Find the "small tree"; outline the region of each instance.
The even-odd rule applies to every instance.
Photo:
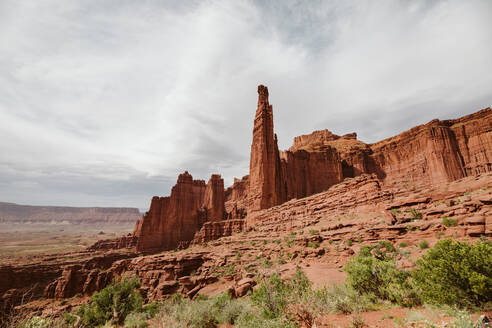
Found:
[[[374,246],[366,246],[361,248],[359,255],[355,256],[346,264],[347,280],[349,286],[362,295],[371,295],[378,298],[388,300],[406,306],[411,306],[419,303],[419,298],[409,279],[410,273],[406,271],[398,269],[394,259],[397,252],[396,248],[388,241],[382,241]]]
[[[423,300],[430,303],[464,306],[482,305],[491,300],[492,292],[492,241],[479,241],[472,245],[466,242],[454,241],[450,239],[445,239],[440,241],[417,261],[417,268],[412,276],[421,292]]]
[[[82,306],[78,313],[81,318],[83,324],[89,327],[103,325],[110,320],[115,324],[122,324],[128,314],[134,311],[140,311],[142,308],[143,301],[138,289],[140,286],[140,282],[136,276],[128,279],[115,280],[112,284],[106,287],[102,290],[93,294],[88,304]]]

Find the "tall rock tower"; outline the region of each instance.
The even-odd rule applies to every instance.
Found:
[[[254,121],[253,138],[251,148],[248,200],[248,211],[254,211],[271,207],[281,203],[283,200],[281,189],[281,173],[279,152],[277,142],[277,138],[274,132],[273,116],[272,107],[269,103],[268,96],[268,87],[259,84],[258,89],[258,105]]]

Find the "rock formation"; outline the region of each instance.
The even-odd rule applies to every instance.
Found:
[[[415,127],[396,136],[373,144],[367,144],[357,139],[356,132],[338,136],[327,130],[315,131],[310,134],[295,137],[293,144],[288,150],[279,151],[274,130],[273,111],[267,86],[258,85],[258,101],[254,122],[249,174],[241,179],[235,179],[233,185],[225,190],[223,180],[219,175],[212,175],[207,185],[202,181],[195,181],[187,171],[180,176],[169,197],[154,197],[148,212],[137,222],[133,236],[117,241],[105,241],[93,247],[101,249],[110,247],[127,249],[136,243],[137,250],[143,252],[154,252],[184,246],[191,242],[207,241],[229,235],[245,225],[238,222],[246,217],[257,218],[255,213],[284,203],[292,199],[301,199],[324,191],[348,178],[370,173],[378,180],[378,184],[388,188],[409,190],[413,188],[429,188],[460,179],[464,177],[492,171],[492,112],[490,108],[453,120],[437,120]]]
[[[231,236],[232,234],[242,232],[245,224],[245,220],[241,219],[231,219],[218,222],[206,222],[202,227],[195,235],[193,243],[197,244],[207,242],[218,239],[224,237]]]
[[[206,221],[221,221],[224,217],[224,183],[220,175],[213,175],[206,186],[204,180],[193,180],[192,176],[187,172],[179,175],[176,185],[172,188],[170,197],[153,197],[149,211],[137,222],[134,233],[137,238],[137,251],[144,252],[152,252],[172,249],[182,245],[186,245],[193,240],[195,234]]]
[[[283,189],[281,189],[281,173],[279,152],[277,142],[277,138],[274,133],[273,114],[273,110],[268,99],[268,88],[262,85],[258,85],[258,105],[254,120],[253,138],[251,148],[248,196],[248,209],[252,211],[272,207],[284,201]]]
[[[358,140],[355,132],[341,136],[336,135],[327,130],[318,131],[294,138],[293,146],[288,150],[279,152],[273,128],[272,106],[268,102],[268,88],[259,85],[258,111],[256,112],[250,166],[248,197],[250,201],[247,208],[248,213],[278,205],[293,198],[301,198],[323,191],[346,178],[358,176],[365,173],[376,174],[384,185],[407,188],[411,186],[430,187],[460,179],[464,177],[492,171],[492,112],[490,108],[453,120],[437,120],[415,127],[396,136],[373,144],[367,144]]]
[[[274,132],[273,115],[272,105],[268,104],[268,88],[260,84],[258,88],[258,106],[255,116],[254,122],[253,139],[251,149],[248,195],[248,202],[247,211],[252,212],[274,206],[293,198],[301,198],[325,190],[330,186],[342,181],[342,168],[338,153],[334,148],[327,147],[321,152],[294,149],[287,151],[279,152],[277,141],[277,137]]]

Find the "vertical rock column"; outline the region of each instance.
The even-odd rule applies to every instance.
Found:
[[[281,193],[280,160],[276,137],[274,133],[273,114],[272,107],[269,103],[268,98],[268,87],[259,84],[258,89],[258,105],[254,122],[253,138],[251,147],[250,166],[248,201],[248,211],[253,211],[268,208],[277,205],[283,201]]]

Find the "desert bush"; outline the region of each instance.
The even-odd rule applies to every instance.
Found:
[[[144,306],[143,307],[141,311],[144,313],[148,314],[149,317],[153,318],[159,312],[162,305],[160,304],[162,303],[156,302],[155,301],[153,302],[148,304]]]
[[[330,312],[341,313],[345,314],[348,313],[352,313],[357,307],[358,299],[360,298],[354,290],[346,285],[342,284],[343,285],[333,285],[328,293],[328,300],[327,304],[330,308]]]
[[[320,243],[315,241],[316,242],[308,242],[308,243],[307,247],[314,248],[318,248],[320,247]]]
[[[374,245],[368,246],[363,246],[360,248],[359,255],[366,257],[373,257],[379,260],[383,260],[383,261],[387,260],[394,259],[397,254],[397,250],[390,241],[384,240]]]
[[[362,247],[358,255],[354,257],[346,264],[347,280],[348,286],[354,290],[360,295],[372,296],[374,300],[378,299],[387,300],[405,306],[411,306],[419,304],[419,298],[412,283],[409,279],[411,273],[397,268],[394,258],[397,252],[396,248],[388,241],[383,241],[374,246],[368,246]]]
[[[480,306],[491,300],[492,290],[492,241],[479,241],[473,244],[445,239],[440,241],[417,261],[417,268],[413,274],[413,278],[420,290],[423,300],[428,303],[455,305],[467,307],[474,306]]]
[[[51,328],[54,324],[51,320],[37,316],[35,316],[25,321],[19,326],[17,327],[22,328]]]
[[[456,226],[458,225],[457,220],[443,216],[442,219],[442,224],[447,227]]]
[[[249,313],[253,311],[250,304],[247,300],[239,299],[240,300],[235,300],[228,302],[223,307],[217,317],[219,323],[222,323],[234,325],[237,321],[240,316],[244,313]]]
[[[393,208],[395,209],[391,209],[391,213],[394,218],[396,218],[398,214],[401,214],[401,210],[399,209]]]
[[[148,327],[147,319],[151,318],[148,314],[144,313],[130,313],[126,318],[124,323],[124,327],[127,328],[144,328]]]
[[[421,250],[429,248],[429,245],[427,241],[426,240],[422,240],[419,244],[418,246]]]
[[[122,324],[129,313],[141,310],[143,301],[138,289],[140,286],[139,278],[133,277],[128,279],[115,280],[112,284],[106,287],[102,290],[93,294],[88,304],[83,305],[77,313],[81,318],[81,324],[87,327],[95,327],[104,324],[111,319],[116,324]]]
[[[162,326],[167,327],[183,328],[187,327],[196,328],[213,328],[222,323],[231,324],[236,324],[237,319],[245,312],[252,312],[252,307],[247,299],[232,300],[226,292],[217,296],[211,297],[198,297],[193,300],[183,298],[180,294],[176,294],[161,305],[161,311],[158,316],[158,321]]]
[[[418,220],[422,219],[422,213],[416,209],[412,208],[411,207],[410,212],[413,218],[413,220]]]
[[[353,314],[350,321],[350,327],[353,328],[360,328],[367,327],[367,325],[362,317],[359,312],[357,312]]]
[[[288,299],[292,292],[292,288],[285,280],[275,273],[268,279],[264,279],[260,284],[258,289],[251,294],[251,299],[254,304],[263,309],[263,313],[264,317],[270,319],[282,316],[284,308],[288,303]]]
[[[235,325],[235,328],[256,328],[260,327],[265,328],[297,328],[298,326],[297,324],[291,321],[284,317],[275,318],[273,319],[269,319],[255,313],[251,312],[252,313],[243,313],[238,319]]]

